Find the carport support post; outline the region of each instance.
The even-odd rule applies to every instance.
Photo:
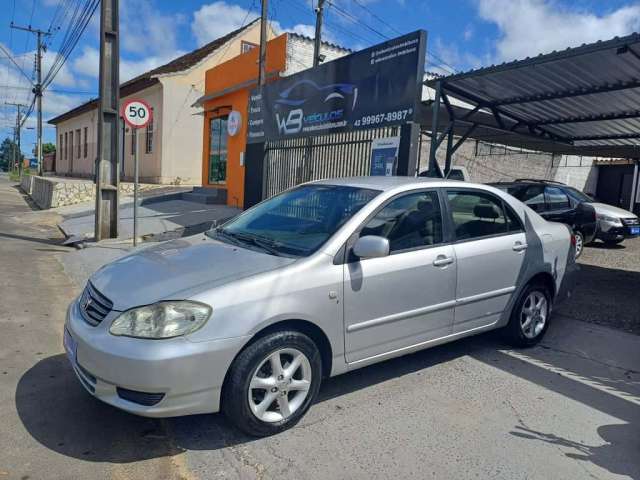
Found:
[[[432,105],[432,117],[430,151],[428,163],[428,176],[433,177],[437,177],[437,162],[436,155],[438,144],[438,126],[441,97],[441,90],[442,88],[440,80],[435,84],[435,96]]]
[[[453,137],[454,123],[452,120],[452,128],[448,135],[447,139],[446,152],[445,166],[444,173],[445,178],[447,177],[451,169],[451,163],[453,151],[452,152],[453,142]]]
[[[638,195],[638,189],[640,177],[639,178],[640,163],[640,159],[636,158],[637,159],[633,159],[634,163],[634,167],[631,194],[630,204],[629,211],[635,213],[634,209],[635,209],[636,200]]]
[[[420,127],[419,123],[409,122],[400,126],[400,140],[398,150],[398,161],[395,175],[402,176],[415,176],[418,161],[420,142]]]

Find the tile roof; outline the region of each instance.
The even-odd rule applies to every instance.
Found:
[[[199,48],[181,56],[176,58],[165,64],[143,73],[125,82],[120,85],[120,96],[123,97],[149,87],[159,82],[156,76],[180,72],[189,69],[203,60],[217,50],[227,42],[259,21],[259,18],[248,24],[206,44]],[[97,107],[97,98],[94,98],[68,111],[49,120],[47,123],[52,124],[56,124]]]

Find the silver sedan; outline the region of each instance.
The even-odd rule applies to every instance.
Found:
[[[77,377],[88,392],[111,405],[139,415],[159,417],[223,411],[239,428],[253,435],[269,435],[290,427],[304,415],[318,393],[322,378],[341,374],[367,365],[485,331],[501,328],[509,342],[524,347],[536,344],[548,329],[552,304],[568,295],[575,266],[571,233],[565,225],[548,222],[514,198],[492,187],[452,181],[401,177],[360,177],[319,181],[302,185],[265,201],[206,234],[167,242],[135,252],[101,268],[91,277],[80,297],[69,306],[64,335],[65,347]]]

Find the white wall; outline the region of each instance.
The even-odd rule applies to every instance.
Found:
[[[314,41],[312,39],[289,33],[287,41],[287,64],[282,76],[287,76],[312,67],[313,65],[313,59]],[[323,63],[331,61],[351,53],[349,50],[339,48],[331,44],[325,43],[321,43],[320,53],[326,57]]]
[[[242,41],[259,44],[260,25],[258,21],[203,60],[186,71],[158,76],[159,83],[146,89],[121,98],[121,103],[130,98],[140,98],[147,101],[154,110],[154,118],[153,147],[150,153],[145,152],[145,129],[139,129],[138,147],[140,166],[140,178],[143,183],[175,183],[200,185],[202,178],[202,147],[203,117],[191,105],[204,94],[205,71],[240,54]],[[74,159],[72,172],[70,170],[70,162],[63,157],[56,162],[56,171],[60,174],[66,174],[76,176],[92,176],[97,154],[97,107],[89,111],[57,124],[57,131],[62,133],[79,128],[89,127],[89,137],[90,143],[87,158]],[[131,148],[132,132],[127,128],[123,139],[124,145],[124,178],[129,179],[133,176],[134,168]],[[275,35],[269,28],[268,35],[271,39]],[[56,144],[59,143],[59,132],[56,137]]]
[[[97,110],[93,109],[59,123],[56,126],[56,166],[55,170],[57,174],[62,175],[85,177],[89,177],[93,176],[95,161],[97,154]],[[74,133],[74,147],[72,152],[68,150],[66,143],[61,148],[60,141],[60,134],[62,134],[64,143],[65,132],[68,138],[71,131]],[[80,128],[81,136],[81,149],[80,156],[77,155],[77,147],[78,141],[76,133]],[[87,156],[84,155],[85,127],[87,128]]]

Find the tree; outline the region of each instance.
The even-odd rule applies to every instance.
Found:
[[[3,141],[0,145],[0,170],[9,170],[15,161],[17,154],[17,146],[15,142],[11,139],[7,137]],[[24,158],[22,154],[19,158]]]
[[[56,149],[55,144],[51,143],[43,143],[42,145],[42,149],[43,155],[45,155],[51,153],[55,153]],[[32,151],[33,155],[37,158],[37,154],[35,146]]]

